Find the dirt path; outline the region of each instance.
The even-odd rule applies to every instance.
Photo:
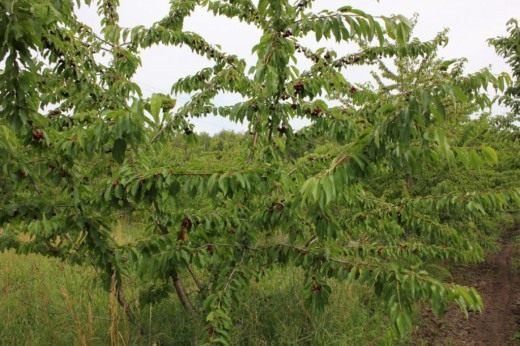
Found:
[[[520,345],[520,340],[515,338],[520,330],[520,274],[512,271],[512,261],[515,256],[515,250],[509,236],[504,241],[500,252],[488,258],[486,262],[476,267],[463,268],[455,275],[458,282],[468,286],[476,287],[484,300],[484,310],[482,314],[471,313],[468,320],[455,308],[451,309],[442,320],[435,320],[430,312],[424,312],[424,323],[417,333],[423,344],[430,345],[468,345],[497,346]]]

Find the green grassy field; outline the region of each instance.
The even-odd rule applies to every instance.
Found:
[[[137,312],[140,329],[129,321],[112,293],[104,289],[92,268],[64,263],[56,259],[33,254],[29,255],[20,255],[13,252],[0,253],[0,345],[179,345],[196,345],[206,331],[203,325],[191,320],[173,295],[157,304],[149,305],[137,301],[139,285],[147,284],[130,277],[125,277],[125,294]],[[397,340],[389,333],[390,327],[384,308],[377,304],[369,288],[332,282],[333,290],[330,303],[322,313],[313,313],[305,306],[302,287],[303,275],[299,270],[286,268],[270,272],[261,281],[252,283],[250,289],[244,293],[239,309],[234,312],[236,324],[233,330],[233,345],[349,345],[418,344],[419,340]],[[134,221],[123,220],[114,230],[114,235],[119,243],[127,243],[139,238],[142,228]],[[493,229],[513,229],[518,222],[511,216],[492,223],[489,227]]]
[[[36,255],[18,255],[10,252],[0,254],[0,345],[105,345],[109,344],[128,345],[183,345],[196,344],[204,329],[186,321],[187,317],[173,296],[156,305],[141,306],[139,320],[143,330],[140,334],[137,328],[130,323],[109,292],[104,290],[91,269],[85,267],[68,265],[57,260]],[[240,308],[236,313],[236,325],[233,333],[234,345],[378,345],[386,342],[387,321],[381,308],[373,304],[370,296],[363,288],[336,284],[331,303],[324,312],[313,315],[304,305],[301,287],[301,273],[294,271],[274,271],[264,281],[257,283],[246,293]],[[129,280],[127,286],[128,296],[132,297],[137,284]]]

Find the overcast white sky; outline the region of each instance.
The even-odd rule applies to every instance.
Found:
[[[450,44],[441,51],[441,56],[449,58],[464,57],[468,58],[467,73],[489,66],[497,73],[508,69],[502,60],[486,42],[488,38],[505,34],[507,21],[512,17],[520,17],[520,0],[379,0],[316,0],[315,10],[338,8],[347,4],[374,15],[402,14],[410,17],[416,13],[420,16],[414,34],[422,40],[430,40],[437,33],[445,28],[449,28]],[[157,46],[146,50],[142,55],[142,66],[134,77],[147,95],[156,92],[169,93],[172,83],[178,79],[211,65],[209,61],[192,53],[186,48]],[[210,43],[220,44],[224,51],[246,58],[248,62],[254,62],[250,50],[260,37],[260,32],[247,24],[221,17],[215,17],[199,8],[185,23],[185,30],[197,32],[207,39]],[[121,0],[120,12],[121,26],[128,27],[139,25],[148,26],[165,16],[169,9],[169,0]],[[195,121],[197,130],[212,133],[225,129],[243,130],[246,126],[231,123],[225,119],[212,117]],[[99,30],[99,19],[94,8],[83,7],[79,11],[80,19]],[[365,71],[352,71],[350,79],[360,83],[368,77]],[[231,104],[237,101],[237,97],[233,95],[221,95],[217,101],[222,104]],[[323,46],[334,47],[334,43],[319,43]],[[349,47],[339,47],[340,51],[347,52]]]

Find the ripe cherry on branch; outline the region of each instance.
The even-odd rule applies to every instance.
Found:
[[[44,138],[44,133],[43,131],[39,129],[36,129],[32,131],[32,137],[33,141],[39,142],[40,141]]]
[[[293,86],[296,93],[296,94],[301,95],[304,93],[305,89],[305,85],[303,81],[299,80]]]
[[[311,115],[314,117],[319,117],[322,113],[323,112],[322,109],[318,108],[316,108],[312,110]]]

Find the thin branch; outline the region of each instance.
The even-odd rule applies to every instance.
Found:
[[[180,278],[179,277],[176,271],[174,271],[171,277],[173,284],[174,287],[178,297],[185,310],[191,314],[195,316],[196,312],[188,296]]]
[[[203,288],[202,284],[195,274],[191,268],[187,263],[186,266],[186,267],[192,278],[199,291],[199,292],[203,290]]]

